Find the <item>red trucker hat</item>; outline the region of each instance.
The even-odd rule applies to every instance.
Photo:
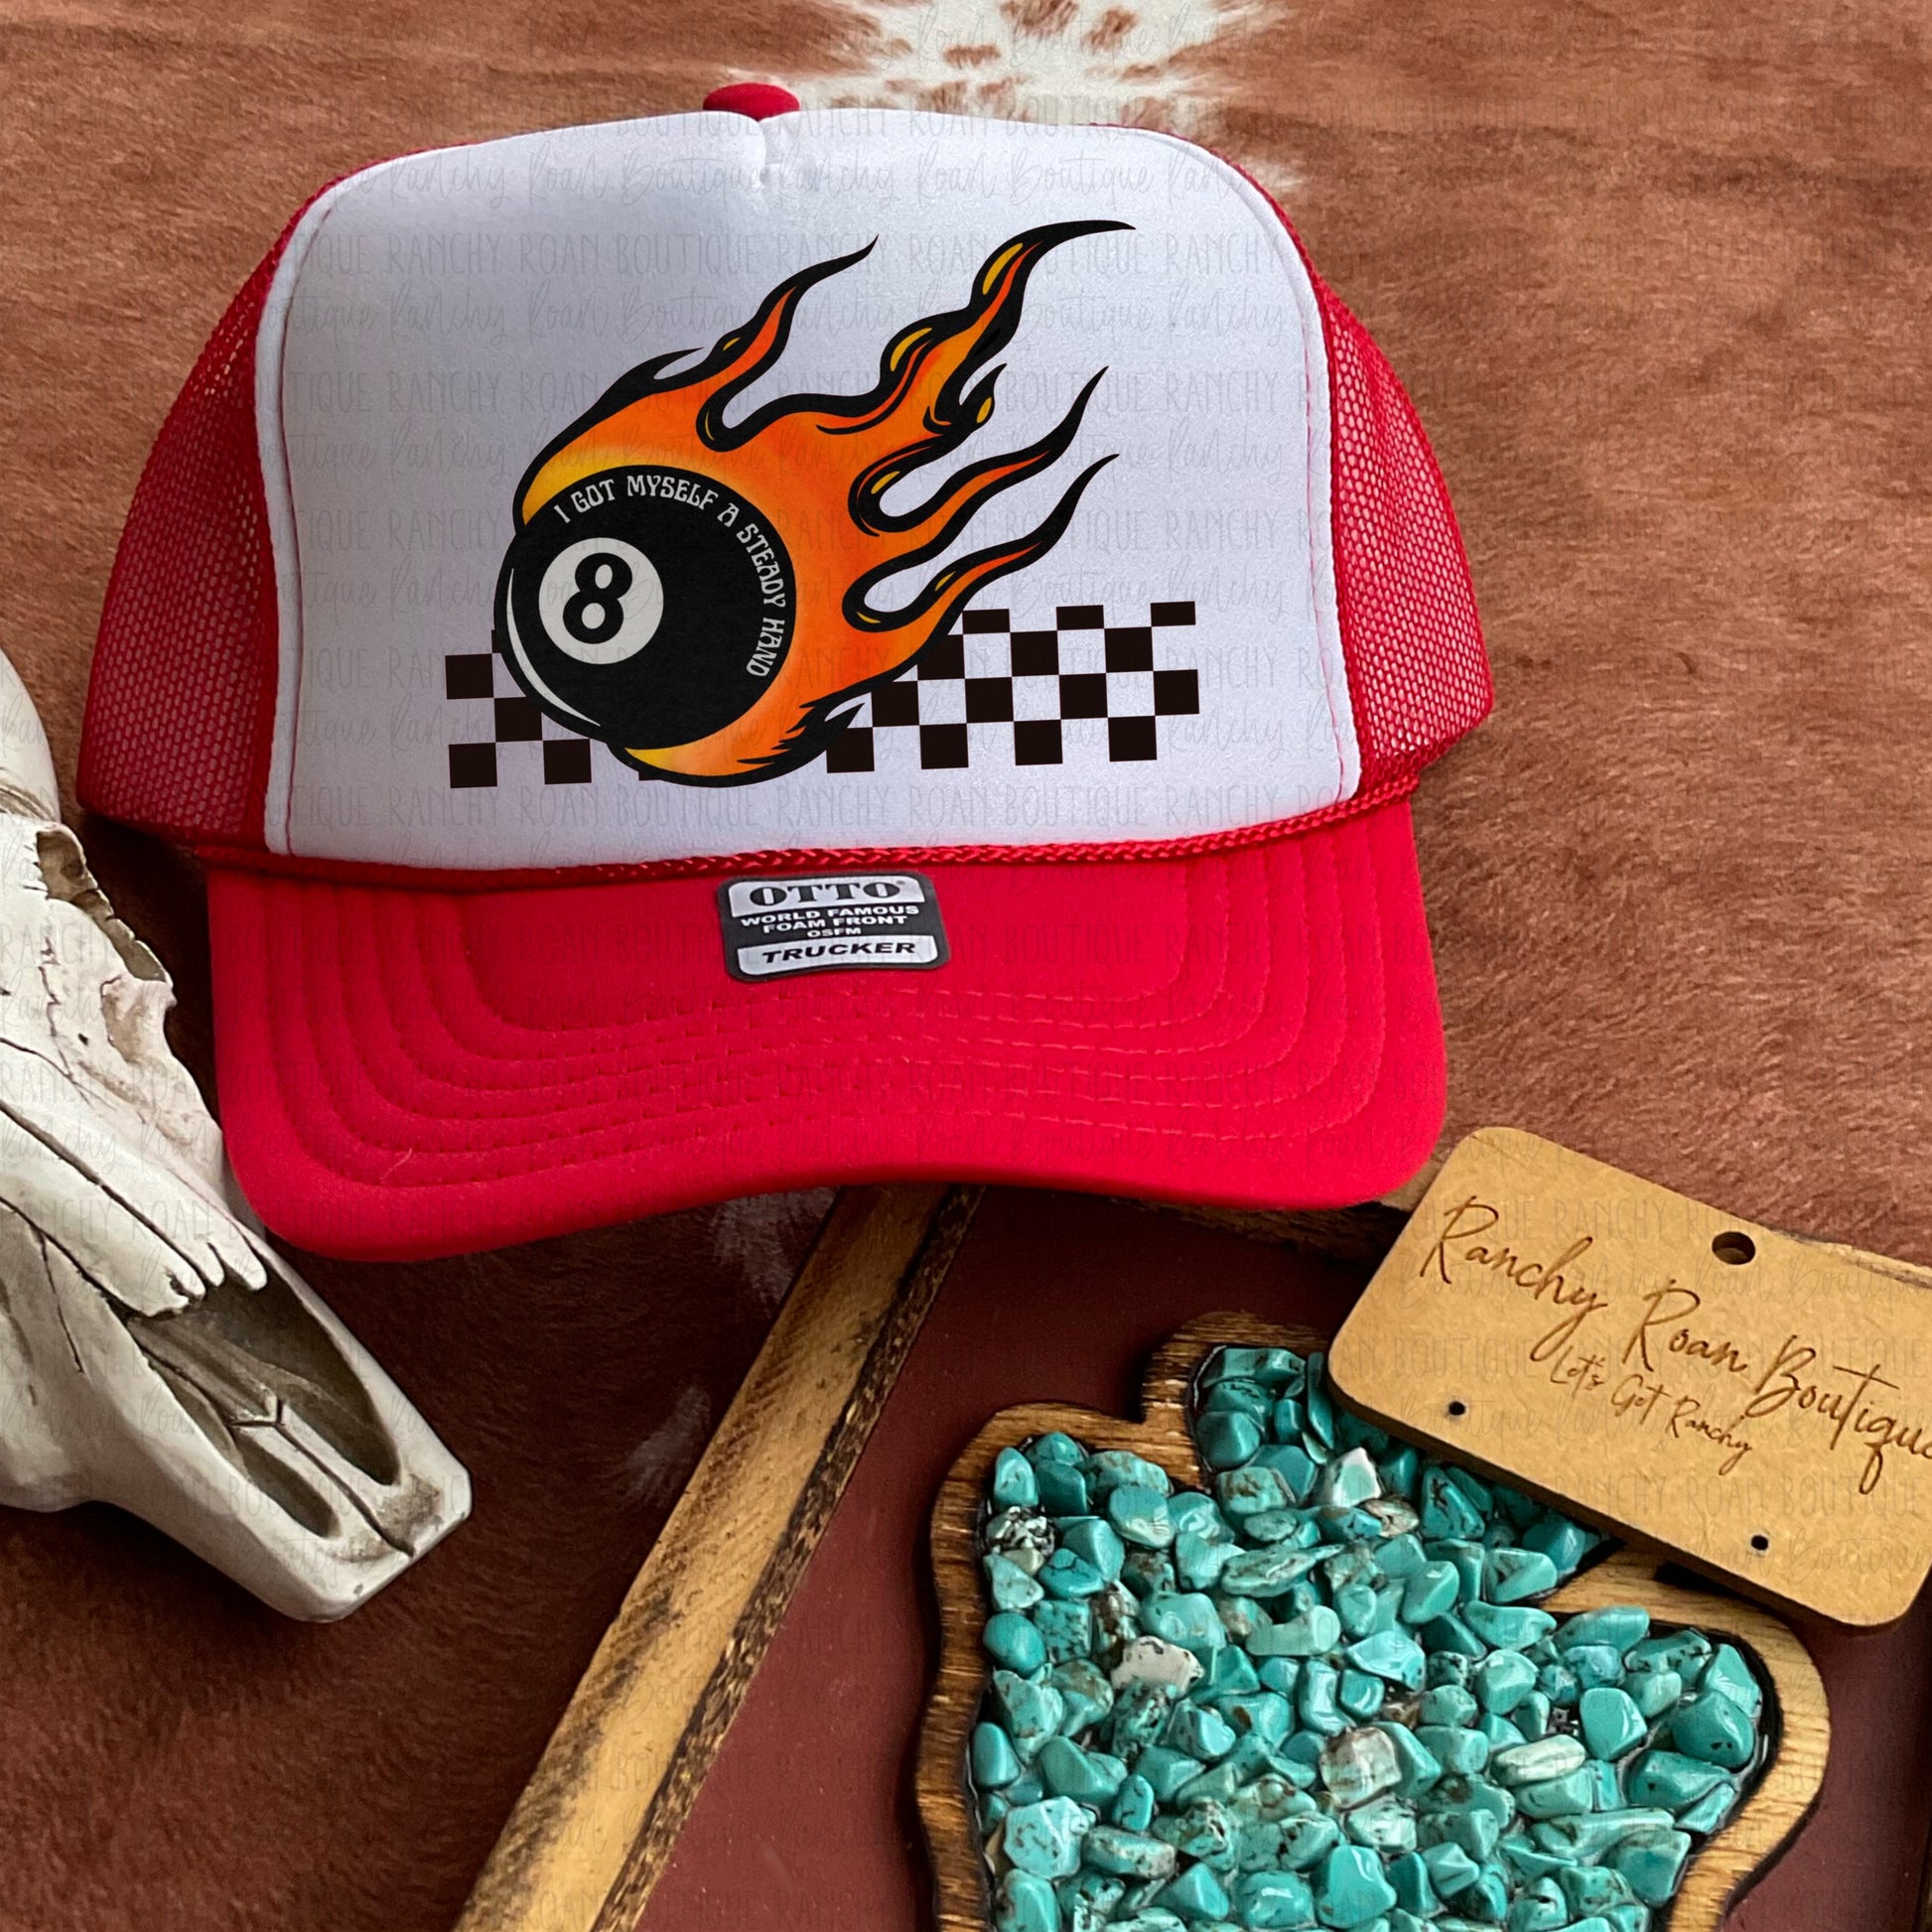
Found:
[[[1428,1157],[1444,1116],[1444,1045],[1406,799],[1424,766],[1485,714],[1492,695],[1465,561],[1443,483],[1411,406],[1369,338],[1311,269],[1278,207],[1232,165],[1170,135],[875,112],[703,112],[418,153],[349,175],[309,203],[231,304],[162,430],[131,508],[100,624],[79,772],[86,804],[193,846],[207,865],[221,1115],[241,1185],[273,1231],[324,1253],[401,1258],[476,1249],[755,1190],[895,1177],[978,1178],[1260,1206],[1343,1204],[1397,1185]]]

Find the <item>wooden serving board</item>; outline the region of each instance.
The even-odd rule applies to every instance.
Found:
[[[917,1801],[931,1856],[939,1932],[987,1932],[992,1923],[990,1889],[965,1776],[967,1749],[989,1673],[979,1637],[987,1615],[975,1547],[981,1504],[999,1450],[1056,1429],[1093,1448],[1129,1449],[1159,1463],[1179,1486],[1212,1487],[1196,1456],[1185,1408],[1190,1379],[1205,1352],[1220,1343],[1325,1349],[1328,1338],[1309,1328],[1274,1325],[1242,1312],[1209,1313],[1188,1323],[1155,1351],[1144,1383],[1142,1420],[1132,1421],[1058,1404],[1031,1403],[996,1414],[958,1457],[942,1485],[931,1519],[931,1566],[940,1608],[940,1658],[920,1736],[916,1774]],[[1810,1656],[1785,1622],[1753,1605],[1660,1580],[1657,1552],[1628,1544],[1577,1576],[1539,1605],[1563,1615],[1623,1602],[1641,1603],[1666,1624],[1689,1624],[1731,1640],[1756,1658],[1774,1688],[1776,1727],[1771,1760],[1735,1817],[1698,1849],[1676,1899],[1655,1918],[1658,1932],[1717,1932],[1729,1906],[1775,1860],[1813,1807],[1823,1781],[1831,1727],[1824,1689]]]

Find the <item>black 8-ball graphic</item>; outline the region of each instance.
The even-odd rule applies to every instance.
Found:
[[[767,689],[790,646],[797,599],[790,559],[774,526],[743,496],[694,472],[653,466],[612,469],[568,486],[533,515],[508,546],[497,587],[494,641],[522,688],[542,710],[566,728],[622,749],[651,750],[688,745],[728,726],[750,709]]]

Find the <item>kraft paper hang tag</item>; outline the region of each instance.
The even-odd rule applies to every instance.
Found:
[[[1768,1231],[1516,1130],[1480,1129],[1457,1146],[1338,1334],[1329,1361],[1335,1386],[1351,1406],[1402,1435],[1423,1440],[1579,1517],[1653,1543],[1753,1593],[1857,1625],[1882,1625],[1909,1608],[1932,1562],[1932,1274],[1852,1250]]]

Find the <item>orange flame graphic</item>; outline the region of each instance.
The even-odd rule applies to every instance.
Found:
[[[1028,533],[957,558],[932,571],[906,603],[883,610],[869,600],[885,580],[941,556],[990,498],[1051,468],[1071,445],[1104,367],[1086,382],[1056,427],[1027,448],[966,463],[914,507],[892,511],[883,500],[896,483],[955,453],[992,419],[1001,366],[986,366],[1017,331],[1031,272],[1050,250],[1074,238],[1130,225],[1109,219],[1043,225],[1001,243],[977,272],[965,307],[910,323],[885,346],[876,387],[861,396],[802,394],[769,401],[728,424],[728,406],[782,355],[800,301],[812,287],[865,259],[873,245],[805,268],[771,290],[749,322],[725,335],[699,363],[678,375],[661,373],[689,350],[657,356],[634,367],[534,461],[517,490],[516,517],[522,531],[569,490],[604,472],[654,464],[700,476],[761,510],[780,535],[796,584],[789,648],[739,716],[683,743],[634,745],[635,718],[615,748],[648,774],[698,784],[742,783],[774,776],[814,759],[849,718],[852,700],[903,670],[983,587],[1043,557],[1066,532],[1085,487],[1112,457],[1099,458],[1070,481],[1050,512]],[[586,718],[565,706],[564,723],[586,732]]]

